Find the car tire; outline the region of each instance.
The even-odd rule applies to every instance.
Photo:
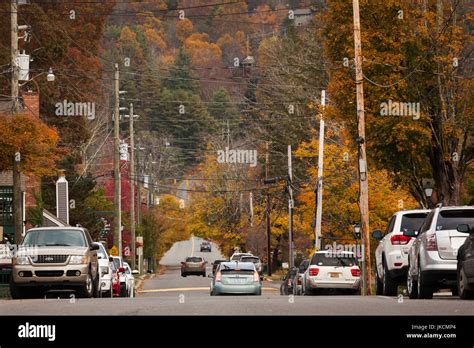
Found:
[[[312,296],[314,293],[313,289],[312,289],[308,287],[306,287],[304,294],[306,296]]]
[[[381,281],[377,270],[376,272],[376,295],[383,295],[383,285],[382,281]]]
[[[457,278],[458,288],[459,297],[462,299],[474,299],[474,291],[472,290],[467,282],[467,279],[465,275],[464,270],[461,263],[460,262],[460,266],[458,268],[458,274]]]
[[[78,296],[81,298],[90,298],[93,296],[94,288],[94,282],[91,274],[90,271],[89,271],[87,279],[85,284],[78,288]]]
[[[360,289],[354,289],[356,290],[352,290],[351,289],[350,294],[353,295],[357,296],[361,294],[361,293]]]
[[[186,277],[187,275],[184,273],[181,274],[182,277]]]
[[[13,300],[14,299],[23,299],[29,297],[26,295],[28,295],[26,290],[28,290],[17,286],[13,281],[13,279],[11,279],[10,284],[10,294]]]
[[[99,290],[100,284],[100,280],[98,275],[96,275],[95,281],[93,283],[93,297],[97,298],[100,297],[100,288]]]
[[[418,267],[418,274],[417,285],[418,299],[432,299],[433,295],[433,288],[427,284],[420,267]]]
[[[384,271],[382,279],[383,295],[386,296],[396,296],[397,294],[398,287],[398,283],[395,281],[390,277],[388,269],[387,268],[386,263],[384,260],[383,265]]]
[[[206,277],[206,273],[203,273],[202,276],[205,277]]]
[[[411,299],[417,299],[418,297],[418,286],[417,282],[412,276],[410,272],[410,270],[408,270],[407,275],[407,289],[408,297]]]

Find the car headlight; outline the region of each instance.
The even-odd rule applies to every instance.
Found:
[[[89,263],[89,257],[80,255],[74,255],[70,257],[70,259],[69,263],[72,264],[85,264]]]
[[[101,274],[108,274],[109,272],[109,267],[105,266],[101,266],[103,267],[100,267],[100,270]]]
[[[28,265],[30,264],[29,260],[27,256],[17,256],[19,257],[13,258],[13,264],[16,265]]]

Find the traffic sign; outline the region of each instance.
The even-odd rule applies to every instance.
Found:
[[[118,248],[115,246],[114,246],[109,250],[109,254],[113,256],[118,256]]]

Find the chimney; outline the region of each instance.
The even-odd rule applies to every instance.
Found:
[[[57,217],[68,224],[69,224],[69,208],[68,187],[68,183],[65,177],[65,170],[59,170],[59,177],[56,183],[56,213]]]
[[[34,116],[39,118],[40,113],[39,96],[38,94],[31,91],[28,91],[22,94],[22,95],[24,106],[24,113],[26,114],[30,114]]]

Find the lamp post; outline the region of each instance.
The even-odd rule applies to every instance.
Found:
[[[360,224],[357,223],[353,224],[354,236],[354,237],[356,245],[356,256],[358,263],[361,255],[362,257],[362,268],[361,266],[362,272],[362,283],[363,291],[361,292],[365,293],[366,289],[365,272],[365,260],[364,253],[361,251],[359,254],[358,246],[358,242],[361,238],[361,229]]]
[[[427,198],[428,209],[432,208],[432,200],[433,188],[429,186],[428,186],[424,188],[425,195]]]

